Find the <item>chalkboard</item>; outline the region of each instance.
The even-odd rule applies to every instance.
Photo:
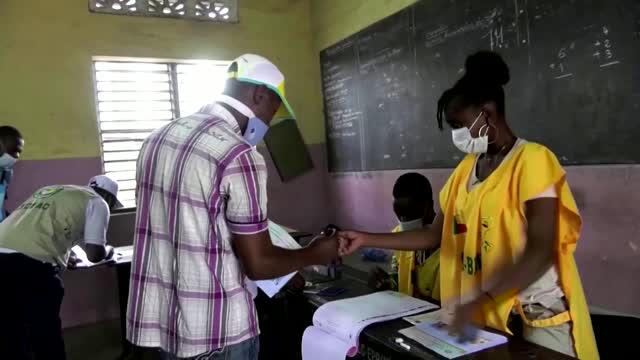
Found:
[[[452,146],[449,130],[440,131],[435,120],[437,98],[462,75],[465,58],[477,50],[493,50],[501,53],[510,67],[512,80],[505,88],[507,100],[507,119],[518,136],[548,145],[565,165],[640,162],[640,48],[640,0],[423,0],[320,52],[329,170],[335,172],[447,167],[454,167],[463,155]]]

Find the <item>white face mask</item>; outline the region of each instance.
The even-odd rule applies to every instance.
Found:
[[[255,116],[254,112],[247,106],[245,104],[234,98],[226,95],[219,95],[216,99],[216,101],[224,103],[234,108],[243,115],[248,118],[247,128],[244,133],[243,136],[247,142],[253,146],[257,146],[269,130],[269,126],[261,119]]]
[[[408,231],[415,230],[423,228],[423,220],[421,219],[416,219],[414,220],[402,222],[401,220],[399,225],[401,231]]]
[[[471,129],[473,129],[475,125],[483,114],[483,112],[481,112],[474,121],[470,128],[464,127],[452,130],[452,139],[455,146],[462,152],[470,154],[479,154],[487,152],[489,141],[488,132],[489,134],[489,128],[486,124],[481,127],[479,131],[479,138],[474,138],[471,134]]]
[[[18,160],[12,156],[7,153],[4,153],[0,158],[0,169],[8,170],[12,169],[15,164]]]

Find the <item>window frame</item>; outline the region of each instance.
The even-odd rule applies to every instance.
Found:
[[[172,120],[188,115],[189,114],[181,114],[178,69],[178,65],[208,65],[228,67],[232,61],[216,60],[176,59],[168,59],[148,58],[126,57],[94,56],[91,59],[91,78],[93,83],[94,99],[94,107],[96,115],[97,135],[99,149],[100,153],[101,168],[102,174],[106,173],[105,168],[105,157],[103,133],[100,116],[98,83],[96,65],[97,62],[103,62],[142,63],[160,64],[167,65],[169,76],[169,90],[172,116]],[[136,205],[123,207],[119,212],[125,212],[134,210]],[[135,129],[121,131],[125,132],[130,131],[135,132]]]

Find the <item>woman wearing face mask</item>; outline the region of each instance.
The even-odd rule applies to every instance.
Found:
[[[581,220],[563,170],[553,153],[545,147],[516,137],[506,121],[504,86],[509,80],[509,69],[497,53],[479,52],[469,57],[465,63],[466,73],[452,88],[444,92],[438,103],[438,122],[441,129],[445,119],[452,129],[452,139],[457,148],[468,154],[457,167],[440,193],[441,210],[430,229],[419,232],[405,232],[394,234],[370,234],[355,232],[341,232],[341,253],[350,253],[361,246],[415,250],[441,246],[440,267],[441,297],[444,305],[454,309],[452,331],[466,336],[470,323],[510,333],[508,324],[511,317],[520,316],[523,324],[522,335],[529,341],[583,359],[597,359],[598,355],[587,306],[573,255],[580,232]]]

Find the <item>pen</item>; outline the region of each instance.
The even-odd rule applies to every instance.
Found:
[[[405,343],[403,339],[398,337],[398,338],[395,339],[395,343],[397,344],[406,350],[409,351],[411,350],[411,346]]]

